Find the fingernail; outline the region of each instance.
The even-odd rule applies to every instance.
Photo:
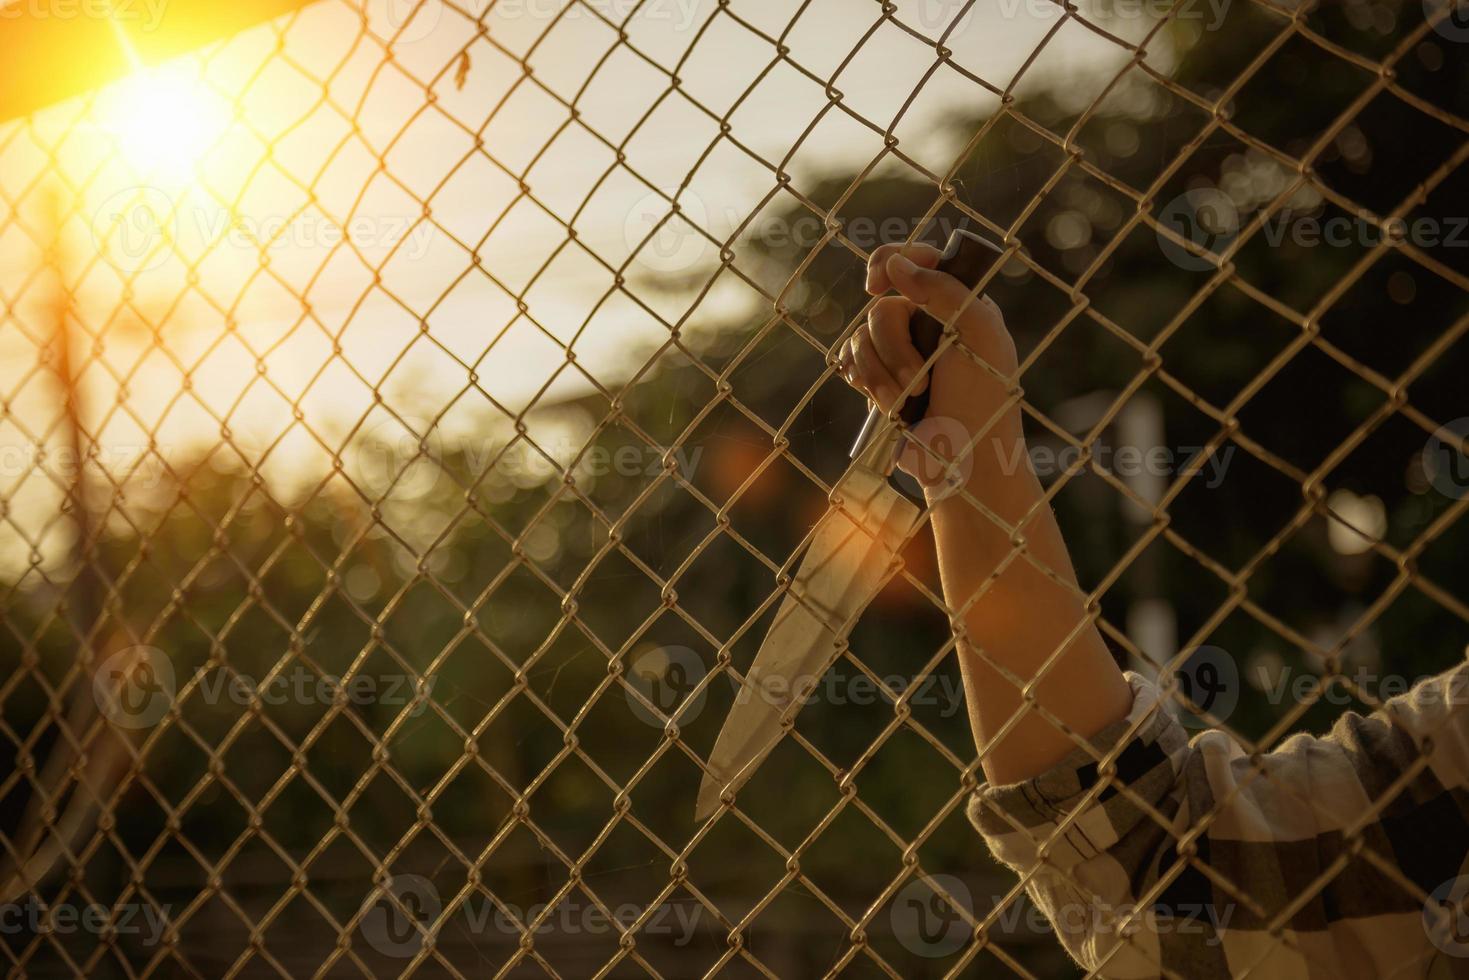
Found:
[[[868,266],[864,286],[865,291],[871,294],[875,293],[874,284],[876,269],[874,266]]]

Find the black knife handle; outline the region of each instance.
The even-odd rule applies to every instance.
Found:
[[[952,276],[971,289],[982,280],[1003,252],[1001,248],[979,236],[963,230],[955,230],[951,235],[936,268]],[[913,342],[920,356],[927,361],[937,349],[943,335],[943,323],[920,309],[910,321],[910,331]],[[929,407],[931,384],[920,393],[910,396],[901,408],[899,416],[906,425],[912,426],[923,418]]]

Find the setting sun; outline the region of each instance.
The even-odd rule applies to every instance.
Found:
[[[196,73],[183,67],[141,68],[108,92],[102,118],[130,165],[143,175],[164,175],[180,179],[190,175],[219,134],[225,111],[222,106],[213,105]]]

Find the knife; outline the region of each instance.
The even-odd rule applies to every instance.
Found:
[[[887,423],[880,408],[872,407],[851,451],[852,463],[833,488],[830,507],[812,532],[811,541],[720,732],[697,794],[695,818],[702,822],[718,809],[723,798],[744,784],[794,724],[795,717],[812,690],[839,655],[846,634],[888,578],[900,550],[920,520],[923,511],[890,481],[906,429],[917,424],[928,411],[929,388],[908,398],[898,413],[904,426]],[[1003,250],[968,231],[954,231],[936,267],[972,288],[983,280]],[[920,309],[909,323],[915,347],[926,362],[936,351],[943,335],[943,323]]]

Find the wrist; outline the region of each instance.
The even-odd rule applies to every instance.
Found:
[[[1044,494],[1033,470],[1017,412],[1014,417],[998,421],[976,441],[967,454],[958,457],[946,456],[947,465],[929,459],[930,479],[920,480],[930,509],[952,509],[955,505],[974,511],[970,497],[1006,521],[1018,521]]]

